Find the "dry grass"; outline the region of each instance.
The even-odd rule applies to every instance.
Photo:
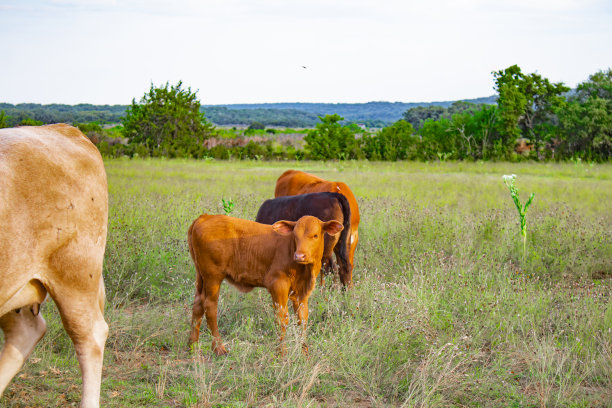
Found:
[[[102,393],[104,407],[326,406],[485,407],[607,407],[612,399],[612,258],[612,166],[606,165],[584,168],[557,164],[449,163],[289,163],[204,162],[155,160],[113,160],[106,163],[111,197],[109,239],[105,267],[108,301],[106,314],[111,330],[106,349]],[[260,203],[272,195],[275,178],[286,168],[299,167],[331,179],[347,181],[359,198],[362,220],[353,291],[343,292],[337,282],[316,289],[310,301],[309,358],[302,355],[300,332],[292,315],[287,337],[287,358],[276,356],[276,332],[270,297],[263,289],[242,295],[223,284],[219,309],[220,331],[231,353],[218,359],[209,350],[211,338],[205,331],[195,351],[186,348],[194,281],[185,239],[188,224],[203,211],[221,213],[221,197],[233,197],[236,216],[253,219]],[[80,396],[80,376],[72,347],[63,330],[53,303],[43,306],[50,330],[22,372],[10,385],[0,403],[2,407],[52,407],[77,406]],[[513,206],[501,181],[501,174],[519,173],[523,189],[536,192],[538,198],[531,209],[528,252],[524,263]]]

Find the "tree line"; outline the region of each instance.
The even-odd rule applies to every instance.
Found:
[[[45,105],[30,103],[16,104],[0,103],[0,112],[4,112],[5,120],[8,126],[14,126],[26,124],[34,122],[43,124],[54,123],[87,123],[92,122],[103,123],[119,123],[121,119],[125,114],[126,105],[103,105],[81,104],[76,105],[54,104],[49,104]]]
[[[410,143],[407,135],[403,144],[412,146],[406,158],[431,160],[436,158],[485,160],[490,159],[510,160],[524,157],[539,160],[577,158],[600,161],[609,160],[612,152],[612,70],[600,71],[592,75],[573,91],[561,83],[552,83],[537,73],[525,74],[516,64],[503,70],[493,72],[497,97],[497,105],[463,103],[459,102],[446,109],[434,108],[417,108],[406,111],[403,119],[411,125],[416,136]]]
[[[318,117],[336,113],[345,118],[342,124],[361,123],[369,127],[382,127],[387,126],[402,118],[403,113],[408,109],[419,106],[423,107],[434,106],[445,108],[451,105],[454,101],[439,101],[441,102],[419,103],[387,102],[349,103],[274,103],[254,104],[202,105],[199,109],[204,113],[209,121],[218,126],[232,126],[237,125],[248,126],[254,122],[258,122],[267,126],[301,128],[312,128],[319,122]],[[25,121],[29,123],[37,122],[48,123],[88,123],[111,124],[121,122],[129,105],[103,105],[81,104],[75,105],[49,104],[45,105],[30,103],[16,104],[0,103],[0,111],[4,111],[10,127],[20,125]],[[495,103],[495,96],[466,100],[475,103]]]
[[[517,64],[493,73],[497,98],[495,104],[462,101],[442,106],[416,106],[406,110],[402,119],[373,133],[367,131],[355,124],[346,124],[343,116],[336,114],[318,116],[318,123],[305,134],[303,148],[280,144],[270,140],[260,143],[251,141],[245,145],[228,147],[221,144],[208,148],[205,140],[220,135],[203,111],[196,94],[180,82],[176,85],[153,86],[138,102],[134,99],[121,119],[123,127],[111,135],[97,124],[78,124],[107,156],[154,156],[208,158],[277,158],[327,160],[360,159],[379,160],[516,160],[581,159],[608,162],[612,153],[612,69],[596,72],[572,91],[562,83],[553,83],[536,73],[523,73]],[[0,126],[9,125],[8,117],[3,111],[0,115]],[[260,121],[252,121],[251,129],[263,129],[266,125]],[[116,136],[123,137],[118,144]]]
[[[259,119],[255,119],[269,126],[314,127],[318,121],[319,116],[337,114],[344,118],[342,123],[346,124],[355,123],[360,123],[370,127],[382,127],[387,126],[400,119],[406,110],[416,107],[423,107],[438,106],[444,108],[448,107],[455,101],[423,102],[416,103],[394,102],[381,102],[353,103],[273,103],[251,104],[239,104],[225,105],[221,107],[215,106],[205,106],[206,115],[215,124],[224,125],[246,123],[237,121],[250,115],[261,115]],[[273,123],[279,120],[274,116],[283,114],[288,115],[291,120],[298,119],[303,121],[301,125],[286,123]],[[466,102],[477,103],[495,103],[495,96],[465,100]],[[234,116],[226,118],[225,113]],[[246,124],[252,122],[247,120]]]

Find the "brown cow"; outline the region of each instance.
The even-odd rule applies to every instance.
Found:
[[[320,285],[323,286],[325,273],[333,273],[334,269],[333,254],[337,257],[339,266],[338,270],[342,283],[346,284],[343,280],[348,274],[350,266],[348,260],[348,236],[350,232],[350,206],[345,196],[338,193],[322,192],[324,193],[312,193],[293,196],[285,196],[267,200],[259,208],[255,221],[260,223],[269,224],[282,220],[296,221],[304,215],[309,215],[317,217],[322,221],[335,220],[341,222],[344,228],[339,236],[325,236],[325,240],[322,264],[322,271],[320,275]]]
[[[327,181],[311,174],[295,170],[287,170],[277,180],[275,191],[275,197],[284,196],[288,196],[318,192],[333,192],[343,194],[347,199],[349,203],[351,214],[351,228],[349,242],[349,259],[350,267],[348,272],[348,276],[340,276],[342,282],[349,287],[352,286],[352,272],[354,265],[354,255],[359,238],[358,233],[358,228],[360,220],[358,205],[355,197],[349,187],[344,182],[335,182]]]
[[[98,407],[104,346],[109,331],[103,316],[105,295],[102,274],[102,267],[107,231],[108,197],[106,175],[101,157],[95,146],[76,128],[66,125],[50,125],[38,127],[23,127],[0,130],[0,217],[2,224],[0,231],[0,327],[4,333],[5,340],[0,357],[0,395],[46,332],[46,324],[40,312],[40,305],[49,294],[58,307],[64,327],[74,344],[82,373],[82,396],[81,407]]]
[[[224,279],[243,292],[248,292],[255,287],[265,287],[271,294],[281,331],[280,338],[282,354],[282,343],[288,322],[287,302],[290,298],[302,328],[305,333],[308,316],[308,298],[315,285],[316,278],[320,271],[324,244],[324,234],[337,235],[343,228],[342,224],[334,220],[323,222],[313,216],[304,216],[296,222],[282,220],[268,225],[221,215],[211,215],[203,214],[193,222],[188,232],[189,250],[196,269],[196,288],[189,341],[190,345],[198,341],[202,316],[206,315],[207,324],[213,338],[212,349],[218,355],[227,354],[217,327],[217,305],[221,283]]]

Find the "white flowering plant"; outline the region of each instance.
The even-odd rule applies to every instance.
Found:
[[[519,189],[515,185],[515,181],[517,176],[514,174],[509,175],[503,175],[502,179],[504,183],[508,188],[510,190],[510,194],[517,209],[519,216],[520,222],[521,234],[523,238],[523,261],[525,257],[526,247],[526,236],[527,232],[526,223],[526,213],[528,208],[531,204],[536,194],[532,192],[524,206],[521,203],[519,197]]]

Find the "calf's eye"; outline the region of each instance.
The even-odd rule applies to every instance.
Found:
[[[318,234],[315,234],[314,237],[315,239],[318,238]]]

